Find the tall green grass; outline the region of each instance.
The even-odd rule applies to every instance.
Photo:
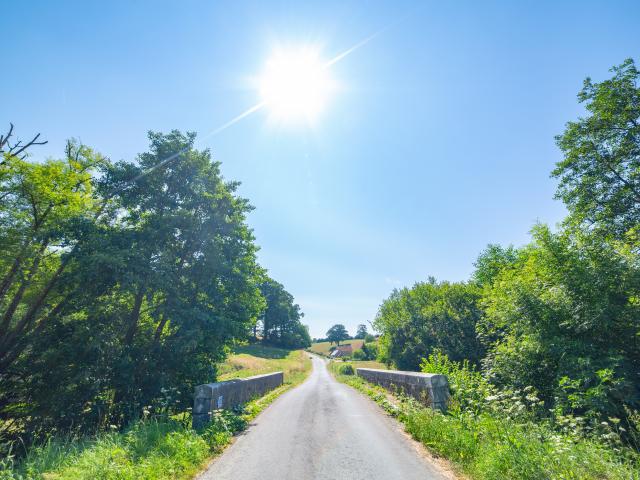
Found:
[[[543,480],[547,479],[580,480],[602,479],[615,480],[629,480],[640,479],[640,458],[629,450],[621,451],[596,441],[558,433],[543,423],[526,422],[522,423],[484,413],[478,414],[459,412],[453,415],[426,408],[409,399],[394,399],[387,391],[367,383],[358,377],[339,374],[332,369],[337,378],[371,397],[405,425],[406,431],[435,454],[450,460],[456,469],[477,480]]]
[[[148,420],[138,422],[125,432],[103,434],[93,439],[52,439],[43,445],[31,448],[23,459],[15,461],[10,457],[0,463],[0,479],[5,480],[41,479],[46,480],[62,479],[75,480],[116,479],[120,480],[149,479],[190,479],[206,462],[211,455],[219,451],[230,441],[235,428],[244,424],[240,416],[228,417],[217,420],[201,432],[192,431],[185,423],[174,420]]]

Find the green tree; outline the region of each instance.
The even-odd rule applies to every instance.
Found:
[[[633,61],[629,58],[623,64],[612,69],[613,77],[600,83],[593,82],[589,77],[585,80],[583,89],[578,96],[579,101],[585,104],[588,116],[568,123],[564,133],[555,138],[564,156],[552,173],[560,180],[557,195],[569,208],[572,220],[582,225],[600,230],[617,238],[622,238],[633,229],[637,233],[640,223],[640,98],[639,73]]]
[[[31,347],[32,340],[64,306],[69,294],[64,287],[63,276],[76,267],[74,253],[82,240],[79,225],[91,221],[97,216],[98,206],[95,200],[92,173],[105,160],[87,147],[74,142],[68,142],[64,160],[50,160],[40,163],[33,162],[9,149],[3,153],[0,172],[0,249],[3,253],[0,257],[0,375],[6,374],[20,355]]]
[[[357,327],[356,334],[353,338],[360,339],[365,339],[368,333],[367,328],[365,324],[359,324]]]
[[[422,359],[428,356],[435,349],[439,349],[455,360],[468,359],[473,362],[478,362],[482,356],[482,347],[476,335],[476,325],[482,316],[482,311],[479,305],[481,289],[473,283],[461,283],[437,282],[432,277],[428,282],[416,283],[413,287],[394,291],[381,305],[374,321],[374,326],[381,334],[379,345],[381,358],[403,370],[418,370]]]
[[[498,275],[503,269],[516,263],[518,256],[518,252],[513,246],[505,247],[491,243],[479,256],[474,264],[475,270],[472,276],[472,280],[482,286],[489,285],[493,282]]]
[[[294,303],[294,297],[286,291],[283,285],[270,278],[268,278],[260,284],[260,289],[265,301],[265,308],[261,317],[263,342],[288,348],[306,348],[312,343],[307,328],[301,322],[303,315],[298,304]]]
[[[188,402],[188,384],[205,381],[211,364],[221,359],[226,345],[245,335],[247,324],[257,317],[262,304],[258,284],[260,271],[255,260],[256,248],[244,218],[251,208],[247,200],[234,195],[239,183],[224,181],[220,173],[220,163],[212,161],[210,152],[193,149],[195,134],[184,134],[174,131],[168,134],[149,133],[150,151],[139,155],[136,164],[120,162],[107,170],[101,183],[102,192],[118,213],[118,224],[113,239],[118,246],[124,246],[127,268],[117,280],[117,294],[127,299],[128,306],[120,314],[120,339],[123,349],[116,377],[116,403],[125,402],[128,410],[136,413],[163,389],[181,383],[186,390],[183,399]]]
[[[332,344],[335,343],[339,345],[341,341],[349,339],[349,335],[344,325],[340,324],[336,324],[331,327],[326,333],[327,340]]]
[[[167,400],[182,410],[192,403],[192,386],[215,379],[215,364],[224,358],[227,346],[243,338],[265,306],[259,287],[264,271],[256,264],[254,239],[244,219],[251,208],[246,200],[234,194],[238,184],[224,181],[209,152],[193,149],[194,135],[175,131],[168,134],[150,133],[150,151],[139,155],[136,162],[108,163],[85,146],[69,143],[66,160],[41,163],[6,157],[3,166],[2,194],[10,203],[3,203],[1,241],[12,248],[10,257],[3,256],[3,279],[13,276],[0,311],[10,327],[2,330],[2,361],[6,361],[0,391],[0,420],[12,420],[14,431],[35,432],[53,428],[89,430],[109,424],[123,425],[140,414],[144,407],[166,408]],[[16,274],[12,273],[13,264],[20,264]]]
[[[495,280],[485,291],[483,303],[487,312],[477,327],[488,348],[488,355],[484,362],[487,374],[498,386],[517,389],[534,386],[550,407],[556,407],[577,415],[607,415],[621,418],[625,416],[625,405],[637,409],[640,405],[640,382],[636,374],[640,369],[640,349],[637,340],[640,329],[640,305],[637,300],[640,289],[640,266],[636,255],[589,232],[568,229],[555,234],[541,224],[533,230],[534,241],[519,252],[517,261],[498,273]]]

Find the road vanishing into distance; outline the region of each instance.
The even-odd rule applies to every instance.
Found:
[[[372,401],[349,387],[336,381],[327,370],[325,360],[312,356],[313,370],[309,378],[300,386],[284,394],[255,419],[255,423],[238,437],[236,441],[215,460],[198,480],[298,480],[303,479],[440,480],[453,478],[421,454],[415,443],[402,432],[397,422]]]

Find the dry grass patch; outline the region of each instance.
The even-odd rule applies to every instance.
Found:
[[[311,370],[311,362],[307,353],[301,350],[288,350],[255,344],[236,348],[235,352],[229,356],[225,362],[218,366],[218,380],[222,381],[237,378],[242,378],[279,371],[283,371],[285,383],[296,384],[303,380]]]

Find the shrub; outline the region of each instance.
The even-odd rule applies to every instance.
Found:
[[[366,353],[362,350],[355,350],[357,351],[353,352],[352,357],[354,360],[366,360],[367,358]]]
[[[354,375],[355,371],[352,364],[348,363],[342,363],[338,368],[338,373],[341,375]]]
[[[374,343],[364,343],[362,347],[362,351],[365,357],[363,358],[366,360],[376,360],[379,354],[378,344]]]
[[[449,407],[451,411],[465,411],[469,410],[475,413],[482,411],[486,403],[486,399],[491,397],[495,392],[495,389],[482,375],[475,367],[471,366],[467,360],[460,362],[451,361],[446,354],[437,350],[421,362],[421,371],[427,373],[444,374],[447,378],[450,386],[451,394],[451,399]]]

